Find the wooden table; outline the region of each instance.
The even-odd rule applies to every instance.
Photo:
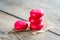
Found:
[[[9,1],[4,0],[6,1],[2,0],[0,0],[0,36],[0,40],[60,40],[60,21],[59,17],[60,19],[60,14],[59,10],[60,10],[59,6],[60,6],[59,4],[60,2],[55,0],[50,0],[52,1],[47,0],[45,1],[43,0],[39,1],[41,0],[35,1],[37,0],[33,1],[28,0],[24,1],[20,1],[16,2],[16,0],[14,1],[10,0],[12,1],[7,0]],[[21,18],[19,17],[23,18],[27,20],[29,15],[29,11],[33,8],[40,8],[44,10],[45,14],[44,18],[48,19],[48,21],[51,21],[54,25],[55,27],[53,29],[49,29],[51,30],[44,33],[35,35],[33,35],[29,32],[16,32],[18,33],[9,32],[12,30],[14,22],[19,18]],[[14,15],[18,17],[14,17],[10,15],[4,13],[6,12]],[[6,11],[4,12],[1,11],[1,10]],[[28,6],[27,7],[27,5],[28,5]],[[51,31],[51,32],[50,33],[50,31]]]

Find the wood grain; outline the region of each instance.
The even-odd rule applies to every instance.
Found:
[[[40,9],[43,9],[45,13],[45,15],[44,18],[45,18],[53,23],[55,27],[53,29],[50,30],[53,31],[57,33],[60,34],[60,19],[59,18],[60,18],[60,1],[59,0],[39,0],[37,1],[37,0],[33,0],[31,1],[31,0],[27,0],[25,1],[23,0],[21,1],[21,0],[19,0],[17,1],[17,0],[14,0],[12,1],[12,0],[9,0],[7,1],[7,0],[0,0],[0,10],[2,10],[17,16],[28,20],[28,17],[29,17],[29,11],[34,8],[40,8]],[[9,35],[14,38],[12,40],[14,40],[16,38],[17,40],[60,40],[60,38],[54,34],[50,33],[50,32],[47,32],[43,34],[38,34],[39,35],[33,36],[28,32],[11,33],[11,35],[10,34],[6,36],[9,36]],[[9,30],[11,30],[12,29],[13,25],[12,25],[17,19],[13,17],[6,15],[6,14],[4,14],[2,12],[0,12],[0,19],[1,21],[0,21],[0,26],[1,28],[0,29],[3,30],[5,32],[6,31],[6,33],[8,34]],[[4,40],[4,39],[3,39],[4,37],[1,38],[1,40],[3,39]],[[14,19],[12,20],[12,19]],[[8,29],[10,29],[8,30]],[[36,37],[36,36],[38,36]],[[7,39],[6,39],[7,40]]]
[[[15,18],[6,14],[5,14],[2,12],[0,12],[0,21],[1,19],[0,24],[0,40],[60,40],[60,37],[56,35],[49,32],[41,33],[36,35],[32,35],[29,31],[21,32],[10,32],[12,31],[14,22],[18,19],[16,18]]]

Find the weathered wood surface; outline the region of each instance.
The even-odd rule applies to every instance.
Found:
[[[59,20],[60,16],[60,0],[37,0],[39,1],[35,0],[30,1],[32,0],[24,0],[26,1],[22,0],[17,0],[19,1],[15,0],[11,1],[13,0],[0,0],[0,10],[3,10],[7,12],[15,15],[22,18],[27,19],[28,19],[29,13],[30,10],[34,8],[39,8],[44,10],[45,14],[45,18],[46,18],[55,24],[55,25],[54,29],[51,30],[57,33],[60,34],[60,18]]]
[[[9,32],[12,31],[14,22],[17,20],[17,19],[13,17],[3,13],[4,12],[0,12],[0,21],[1,19],[0,24],[0,40],[60,40],[60,37],[56,35],[49,32],[46,32],[41,34],[33,35],[29,32],[28,31],[24,32],[17,32],[13,33],[15,32]]]
[[[59,20],[60,16],[60,0],[37,0],[39,1],[35,0],[30,1],[32,0],[25,0],[27,1],[21,0],[17,0],[19,1],[15,0],[11,1],[13,0],[0,0],[0,10],[3,10],[7,12],[15,15],[22,18],[27,19],[28,19],[29,13],[29,11],[33,8],[40,8],[44,10],[45,14],[45,16],[44,17],[55,24],[55,27],[52,29],[51,30],[59,34],[60,34],[60,18]],[[17,20],[16,18],[6,15],[1,12],[0,13],[0,21],[1,19],[0,26],[1,28],[0,29],[2,30],[7,33],[7,36],[3,35],[4,36],[0,36],[0,39],[3,40],[1,39],[6,40],[4,39],[9,40],[11,39],[12,40],[16,40],[14,39],[19,40],[60,40],[60,38],[57,36],[49,32],[43,33],[45,34],[40,34],[33,36],[28,32],[14,33],[8,34],[8,28],[10,31],[13,26],[12,24]],[[10,38],[7,39],[8,36]],[[3,32],[0,33],[3,34]],[[12,21],[12,19],[13,19],[13,20]],[[3,30],[3,29],[4,29],[5,30]],[[40,35],[40,36],[39,37],[39,35]],[[37,36],[37,37],[36,38],[36,36]],[[5,38],[4,38],[4,37],[5,37]]]

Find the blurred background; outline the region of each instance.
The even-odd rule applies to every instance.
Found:
[[[31,9],[34,9],[34,8],[39,8],[39,9],[42,9],[45,13],[45,15],[49,17],[48,15],[50,15],[50,18],[49,19],[52,18],[51,16],[53,16],[54,15],[55,16],[56,15],[56,16],[60,16],[59,13],[60,13],[60,0],[0,0],[0,10],[4,10],[5,11],[15,15],[17,14],[17,16],[22,17],[22,18],[25,17],[26,20],[28,18],[27,16],[29,16],[29,12]],[[54,14],[52,15],[52,14]],[[56,14],[57,14],[57,15]]]

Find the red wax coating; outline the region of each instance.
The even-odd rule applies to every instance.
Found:
[[[44,14],[45,13],[41,10],[37,9],[32,9],[30,12],[30,16],[34,17],[35,18],[39,18],[43,16]]]
[[[41,30],[43,28],[44,24],[42,22],[43,18],[41,17],[45,14],[44,13],[42,10],[36,9],[32,9],[30,12],[29,23],[30,21],[30,29],[33,30]]]
[[[41,22],[40,24],[36,25],[30,24],[30,29],[33,30],[41,30],[43,28],[44,24]]]
[[[31,24],[36,24],[34,25],[41,23],[43,19],[42,18],[36,19],[34,19],[30,17],[29,20]]]
[[[20,31],[24,30],[28,27],[28,23],[24,22],[26,21],[21,20],[17,20],[14,25],[14,29],[18,31]]]

